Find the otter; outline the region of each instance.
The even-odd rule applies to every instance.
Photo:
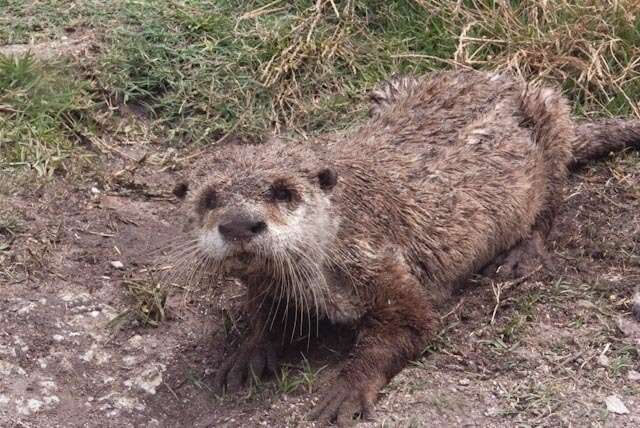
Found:
[[[237,277],[245,286],[250,317],[249,332],[237,350],[218,370],[215,382],[218,388],[237,389],[250,377],[276,371],[284,332],[281,320],[300,325],[313,319],[354,326],[358,335],[337,379],[311,413],[310,419],[347,425],[357,416],[371,418],[378,391],[412,360],[419,357],[437,330],[441,311],[457,286],[496,260],[516,276],[529,259],[545,260],[543,243],[559,205],[568,171],[584,162],[640,142],[640,121],[613,120],[580,123],[572,119],[566,99],[554,88],[536,87],[502,74],[473,71],[449,71],[419,77],[395,76],[372,91],[370,117],[355,129],[318,137],[306,143],[270,141],[261,145],[224,146],[204,163],[205,182],[188,196],[195,217],[194,240],[200,262],[212,272]]]

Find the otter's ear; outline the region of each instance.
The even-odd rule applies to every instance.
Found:
[[[317,175],[319,184],[321,189],[326,190],[330,190],[336,185],[338,177],[336,171],[330,168],[325,168],[320,170]]]
[[[189,190],[189,184],[186,182],[181,182],[177,184],[176,185],[172,192],[178,199],[183,200],[186,196]]]

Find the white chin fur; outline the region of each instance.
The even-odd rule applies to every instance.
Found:
[[[216,227],[212,230],[208,230],[200,232],[199,243],[200,249],[206,254],[211,257],[217,260],[221,260],[228,249],[227,243],[222,238]]]

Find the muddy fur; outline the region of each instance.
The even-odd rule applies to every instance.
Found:
[[[216,381],[219,387],[238,388],[249,376],[275,370],[284,321],[304,336],[316,318],[354,326],[359,335],[338,379],[310,415],[315,419],[350,424],[355,413],[370,418],[377,392],[411,360],[419,357],[438,328],[439,312],[458,285],[495,260],[537,260],[560,201],[568,168],[636,142],[638,125],[617,121],[575,125],[565,100],[556,89],[534,87],[502,75],[466,71],[437,73],[422,77],[397,76],[381,84],[371,93],[371,116],[364,124],[346,133],[326,135],[307,143],[280,143],[276,139],[262,146],[224,146],[199,172],[208,178],[190,198],[195,221],[194,256],[202,268],[239,278],[246,286],[252,327],[244,343],[219,370]]]

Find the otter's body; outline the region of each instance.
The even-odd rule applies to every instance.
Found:
[[[338,238],[340,248],[349,249],[354,263],[349,270],[367,269],[383,256],[401,258],[430,297],[438,301],[449,294],[453,286],[477,271],[496,256],[528,236],[557,194],[550,194],[564,175],[570,158],[570,147],[573,129],[564,100],[551,90],[526,90],[524,86],[503,77],[477,73],[443,73],[414,83],[402,98],[376,114],[358,129],[331,142],[326,152],[340,179],[331,196],[335,216],[342,221]]]
[[[419,356],[436,329],[440,308],[455,286],[502,254],[520,255],[539,249],[562,193],[563,182],[578,138],[565,101],[558,92],[545,88],[531,88],[505,76],[475,72],[446,72],[420,78],[396,78],[381,84],[372,94],[371,119],[350,132],[325,136],[304,144],[273,142],[259,146],[236,146],[223,149],[205,166],[209,179],[195,195],[199,249],[213,269],[236,276],[247,285],[248,306],[252,317],[251,330],[240,350],[217,372],[219,386],[239,387],[251,372],[259,377],[265,369],[275,370],[278,347],[283,341],[277,320],[324,318],[336,323],[349,323],[358,329],[358,338],[337,382],[313,413],[316,418],[347,423],[355,413],[369,414],[378,391],[410,360]],[[581,151],[587,153],[588,144],[580,140]]]

